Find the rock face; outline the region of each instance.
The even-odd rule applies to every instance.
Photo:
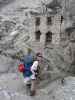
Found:
[[[0,55],[0,74],[5,73],[12,72],[16,72],[17,71],[18,61],[16,61],[8,57]]]
[[[32,49],[34,50],[35,43],[34,42],[34,47],[33,45],[32,47],[33,43],[28,45],[29,44],[26,44],[30,42],[26,42],[31,38],[29,37],[28,37],[30,33],[29,32],[29,26],[30,28],[29,21],[31,20],[27,19],[31,17],[30,16],[28,12],[33,10],[33,7],[36,12],[36,8],[40,6],[40,2],[36,0],[33,4],[32,0],[28,1],[21,0],[17,0],[12,3],[8,5],[4,8],[1,11],[0,28],[0,51],[1,55],[5,56],[7,56],[4,58],[1,58],[1,61],[5,59],[9,59],[8,63],[5,62],[0,66],[4,66],[6,63],[7,67],[5,68],[6,67],[2,67],[1,72],[4,70],[8,70],[9,68],[9,66],[11,66],[13,62],[14,61],[10,60],[12,58],[16,58],[17,53],[19,57],[21,55],[22,55],[26,53],[26,49],[24,48],[31,46]],[[62,48],[60,49],[61,46],[56,49],[55,46],[53,49],[49,48],[45,48],[45,52],[44,56],[48,61],[50,65],[54,70],[65,69],[67,65],[67,63],[68,62],[64,61],[64,49]],[[33,6],[34,4],[35,2],[35,6]],[[9,61],[10,62],[12,63],[9,64]],[[10,58],[6,58],[7,57],[9,57]],[[2,0],[1,2],[3,2]],[[25,7],[24,5],[25,3]],[[30,6],[29,4],[30,3]],[[13,6],[15,7],[12,7]]]
[[[5,56],[0,56],[0,72],[7,72],[10,67],[10,63],[8,62],[11,62],[11,58],[10,61],[7,57],[6,59]]]
[[[15,0],[0,0],[0,8],[1,8],[7,5],[8,4],[13,2]]]
[[[10,0],[0,0],[1,4],[0,3],[2,10],[1,8],[0,19],[0,76],[1,74],[0,79],[0,100],[3,98],[4,98],[4,100],[25,100],[29,100],[33,99],[26,95],[25,87],[23,83],[23,78],[17,70],[18,64],[21,62],[17,59],[23,56],[27,51],[26,50],[27,47],[29,47],[33,50],[33,54],[35,54],[34,49],[36,50],[35,43],[30,42],[29,39],[30,39],[29,34],[29,26],[30,20],[27,18],[30,18],[30,16],[28,12],[33,10],[33,8],[36,12],[36,8],[40,6],[40,2],[37,0],[35,0],[33,3],[32,0]],[[67,60],[70,56],[66,48],[69,47],[69,40],[68,43],[65,44],[68,46],[61,46],[57,47],[53,46],[47,47],[47,45],[44,49],[44,53],[43,58],[44,59],[43,66],[45,66],[44,69],[44,71],[42,75],[42,78],[38,86],[37,95],[38,96],[34,97],[35,100],[42,99],[47,100],[51,99],[52,100],[68,100],[72,99],[75,100],[74,93],[74,90],[72,91],[72,89],[73,87],[70,87],[74,84],[70,84],[69,83],[70,81],[74,83],[75,80],[72,77],[70,79],[65,79],[66,81],[65,86],[61,86],[61,84],[59,80],[57,81],[53,81],[59,78],[65,77],[65,73],[71,68],[70,63],[67,61],[70,61],[70,59]],[[9,2],[10,4],[4,7],[4,5],[8,4]],[[67,90],[67,87],[68,89],[68,92],[64,93],[66,92],[63,92]],[[68,83],[69,85],[68,84],[69,88],[68,88],[67,85]],[[41,45],[37,43],[39,46]],[[73,93],[72,95],[71,92],[72,92]],[[73,80],[69,80],[71,79]],[[52,81],[52,85],[51,83]],[[71,90],[69,89],[71,88]],[[5,8],[2,8],[3,7]],[[68,98],[65,97],[68,97]]]

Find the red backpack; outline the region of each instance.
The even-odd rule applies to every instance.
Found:
[[[19,64],[18,69],[19,72],[24,72],[25,70],[24,64]]]

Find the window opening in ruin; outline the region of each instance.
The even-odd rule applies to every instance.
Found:
[[[46,44],[53,42],[52,41],[52,32],[47,32],[46,35]]]
[[[67,35],[70,39],[70,32],[68,32]]]
[[[61,16],[61,25],[62,23],[64,19],[64,18],[65,17]]]
[[[2,36],[0,36],[0,41],[2,38]]]
[[[40,17],[36,17],[36,23],[35,21],[36,26],[39,26],[40,24]]]
[[[41,33],[40,31],[36,31],[35,34],[35,36],[36,40],[40,41],[40,37]]]
[[[52,23],[52,19],[50,15],[48,18],[47,16],[47,25],[51,25]]]

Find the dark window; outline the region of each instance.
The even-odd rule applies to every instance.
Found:
[[[52,24],[52,20],[51,16],[49,17],[47,17],[47,25],[51,25]]]
[[[0,41],[2,38],[2,36],[0,36]]]
[[[70,37],[70,32],[67,33],[68,37]]]
[[[50,43],[52,40],[52,32],[47,32],[46,35],[46,43]]]
[[[36,17],[36,23],[35,21],[36,26],[39,26],[40,24],[40,17]]]
[[[61,16],[61,24],[63,22],[64,18],[65,17]]]
[[[40,37],[41,33],[40,31],[36,31],[35,34],[35,36],[36,40],[40,41]]]

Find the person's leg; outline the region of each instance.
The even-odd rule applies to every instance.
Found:
[[[26,92],[29,96],[30,94],[31,88],[31,84],[26,84]]]
[[[31,82],[29,77],[25,77],[27,78],[24,78],[24,82],[26,86],[26,93],[29,94],[31,89]]]
[[[30,95],[33,96],[35,95],[36,91],[36,80],[34,79],[32,79],[31,84],[31,90]]]

